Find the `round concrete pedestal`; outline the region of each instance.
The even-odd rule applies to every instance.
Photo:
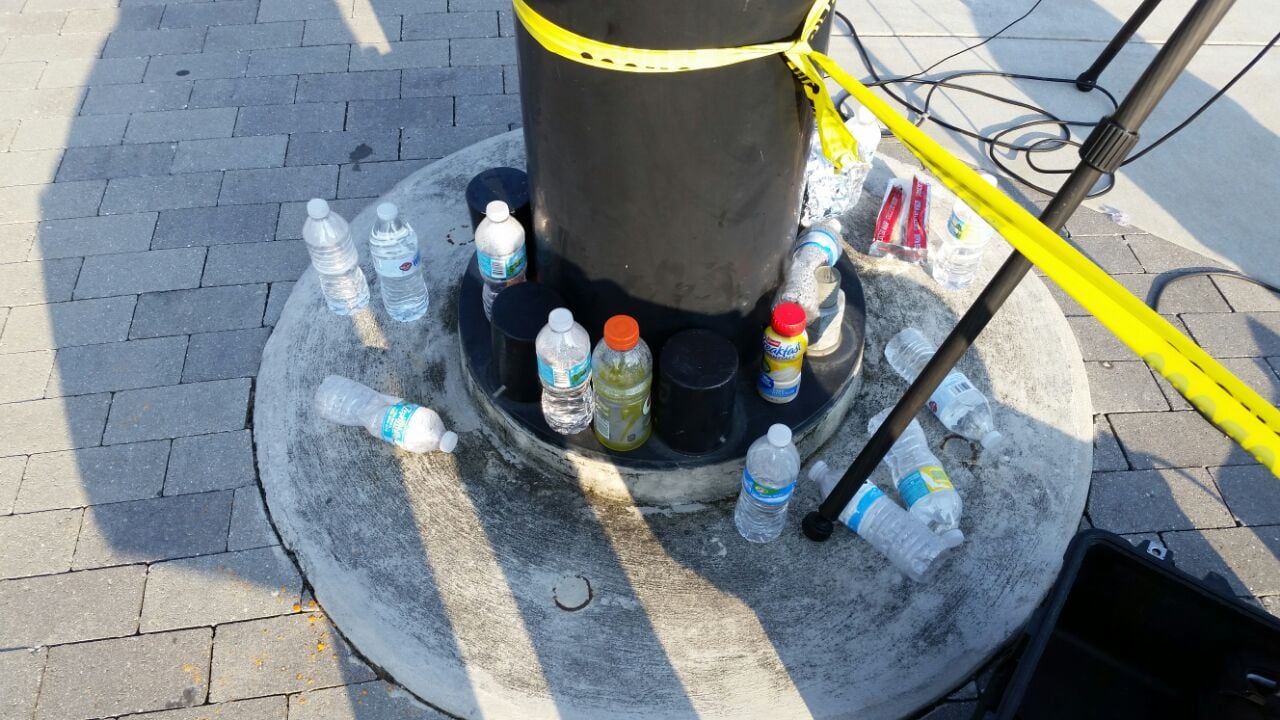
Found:
[[[960,683],[1021,626],[1052,583],[1083,508],[1090,474],[1092,426],[1086,377],[1069,327],[1039,279],[1027,278],[960,366],[994,401],[1008,457],[976,456],[968,441],[949,437],[932,416],[921,420],[964,498],[967,541],[926,585],[911,584],[847,529],[822,545],[801,538],[798,521],[818,500],[815,487],[801,484],[782,539],[766,546],[748,545],[733,530],[731,501],[648,507],[588,491],[517,454],[477,407],[466,389],[455,327],[457,284],[473,248],[463,192],[467,181],[485,167],[523,164],[521,137],[516,132],[481,143],[414,174],[390,193],[418,230],[432,290],[429,317],[408,325],[391,322],[379,306],[350,319],[326,312],[312,271],[298,282],[265,350],[254,405],[260,471],[272,516],[332,619],[361,652],[421,698],[450,713],[467,718],[897,718],[927,705]],[[866,439],[866,421],[906,388],[882,360],[885,341],[908,322],[939,340],[977,291],[943,295],[919,268],[850,252],[866,290],[868,313],[865,379],[846,419],[818,454],[837,468],[847,464]],[[431,405],[462,437],[455,454],[409,455],[369,437],[362,429],[334,427],[311,414],[311,396],[321,379],[331,372]],[[867,197],[852,222],[856,237],[867,237],[877,202]],[[908,175],[905,165],[880,161],[868,187],[881,188],[889,172]],[[933,226],[940,233],[951,197],[939,189]],[[358,240],[368,235],[372,209],[351,223]],[[1006,254],[1002,247],[988,253],[984,280]]]

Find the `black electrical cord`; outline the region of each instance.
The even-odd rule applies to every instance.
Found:
[[[1159,311],[1160,300],[1168,287],[1180,281],[1196,277],[1221,277],[1244,281],[1263,288],[1280,296],[1280,288],[1265,281],[1250,277],[1238,272],[1213,268],[1189,268],[1177,272],[1170,276],[1157,279],[1148,294],[1147,304],[1154,310]]]

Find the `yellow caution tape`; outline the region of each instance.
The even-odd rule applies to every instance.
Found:
[[[833,0],[816,0],[796,41],[718,49],[668,50],[637,49],[599,42],[561,28],[534,11],[524,0],[513,0],[516,14],[529,34],[550,52],[576,62],[611,71],[646,73],[682,72],[721,67],[782,54],[813,104],[823,151],[837,169],[856,158],[856,144],[825,85],[823,71],[872,112],[945,185],[1003,235],[1009,243],[1061,287],[1190,402],[1215,425],[1280,478],[1280,412],[1063,239],[954,156],[809,43],[827,17]]]

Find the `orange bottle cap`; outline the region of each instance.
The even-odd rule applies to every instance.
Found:
[[[608,347],[616,351],[625,352],[635,347],[640,340],[639,327],[635,319],[626,315],[615,315],[606,322],[604,328],[604,339]]]

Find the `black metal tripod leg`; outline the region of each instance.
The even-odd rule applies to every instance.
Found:
[[[1076,79],[1076,88],[1083,92],[1090,92],[1096,85],[1097,79],[1109,64],[1147,19],[1159,4],[1161,0],[1144,0],[1140,6],[1122,26],[1117,33],[1090,67]]]

